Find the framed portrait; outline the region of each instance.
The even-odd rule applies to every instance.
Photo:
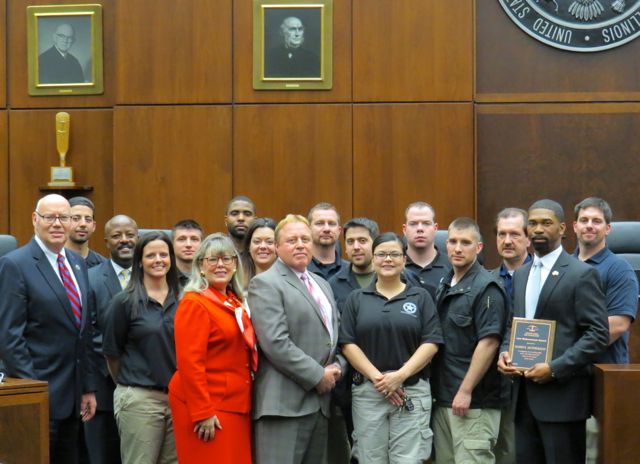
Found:
[[[103,50],[102,27],[102,6],[98,4],[76,4],[68,5],[27,6],[27,25],[28,83],[29,95],[82,95],[103,93]]]
[[[333,5],[332,0],[320,0],[304,3],[297,0],[253,0],[253,88],[263,90],[273,89],[288,90],[332,89],[332,33]]]

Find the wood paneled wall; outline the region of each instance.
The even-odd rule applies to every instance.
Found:
[[[259,214],[279,217],[288,212],[305,212],[317,201],[329,201],[337,205],[343,218],[365,214],[378,220],[382,229],[400,230],[405,205],[420,198],[435,205],[441,229],[459,215],[477,216],[486,238],[489,264],[496,262],[492,233],[493,216],[504,206],[525,206],[544,195],[557,199],[568,209],[585,195],[599,194],[611,201],[617,219],[640,217],[634,196],[637,167],[640,91],[640,39],[607,53],[581,54],[556,50],[533,40],[508,19],[496,1],[452,0],[334,0],[333,33],[333,89],[322,91],[257,91],[252,88],[252,5],[246,0],[103,0],[105,93],[98,96],[30,97],[27,93],[26,6],[53,3],[47,0],[0,0],[0,69],[0,232],[12,232],[23,243],[32,234],[29,215],[56,159],[53,115],[67,108],[72,117],[70,162],[80,183],[92,185],[100,223],[115,213],[131,214],[144,227],[170,227],[176,220],[190,216],[202,222],[208,231],[221,230],[224,205],[233,194],[248,194],[257,202]],[[86,3],[81,0],[59,0],[54,3]],[[102,251],[100,233],[93,245]]]
[[[79,182],[95,187],[90,197],[97,203],[99,226],[114,213],[130,214],[144,227],[169,227],[180,218],[191,217],[203,223],[207,231],[222,230],[224,206],[233,194],[247,194],[257,202],[258,213],[278,218],[289,212],[306,213],[315,202],[330,201],[338,207],[343,218],[366,214],[378,219],[382,228],[399,230],[405,205],[419,197],[435,203],[445,219],[474,212],[473,90],[473,0],[460,0],[444,6],[440,0],[358,0],[334,0],[333,31],[333,88],[325,91],[257,91],[252,88],[252,2],[243,0],[103,0],[105,92],[102,96],[32,97],[27,95],[26,5],[51,3],[46,0],[0,1],[8,27],[6,57],[12,65],[0,75],[9,82],[7,120],[0,119],[0,132],[9,127],[8,154],[10,195],[4,200],[0,226],[26,241],[31,234],[30,213],[56,159],[53,115],[60,109],[69,108],[72,119],[70,160]],[[454,166],[458,172],[459,185],[447,182],[447,171]],[[102,250],[100,233],[92,246]],[[447,32],[454,27],[463,32],[453,37]],[[84,3],[79,0],[67,0],[56,3]],[[4,152],[0,143],[0,166]]]

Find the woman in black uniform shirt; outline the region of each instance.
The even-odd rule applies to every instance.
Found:
[[[103,351],[107,359],[109,370],[117,385],[114,394],[114,413],[121,440],[121,455],[123,463],[177,463],[171,414],[168,402],[167,387],[176,367],[173,325],[179,294],[179,285],[173,248],[169,236],[160,232],[150,232],[141,237],[135,247],[130,282],[126,289],[114,297],[108,310],[103,342]]]
[[[355,435],[358,445],[358,457],[360,464],[423,462],[430,456],[432,432],[429,427],[432,400],[426,367],[432,359],[443,340],[433,300],[428,292],[420,287],[409,287],[401,281],[401,275],[406,260],[405,246],[395,233],[384,233],[375,239],[373,245],[373,261],[377,279],[370,287],[354,291],[349,296],[343,310],[339,341],[343,353],[355,370],[352,388],[353,402],[352,406]]]

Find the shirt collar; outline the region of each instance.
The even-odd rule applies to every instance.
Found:
[[[585,262],[590,263],[599,264],[607,258],[612,252],[606,246],[594,255],[586,259]],[[573,254],[574,257],[579,258],[579,251],[580,253],[579,247],[577,247]]]
[[[503,260],[500,265],[499,272],[500,277],[504,277],[513,275],[509,271],[505,265]],[[533,260],[531,259],[533,259],[531,254],[527,253],[527,255],[522,265],[523,266],[527,264]]]
[[[38,245],[49,260],[53,259],[54,261],[57,260],[58,255],[60,254],[64,256],[66,261],[67,258],[64,246],[62,249],[59,253],[54,252],[47,248],[45,244],[42,241],[37,235],[34,235],[35,240]]]
[[[557,260],[563,251],[563,247],[560,246],[554,250],[541,258],[537,254],[533,259],[534,264],[540,262],[545,269],[550,270],[554,265]]]
[[[119,276],[122,271],[126,269],[130,269],[129,270],[132,268],[124,268],[116,263],[114,260],[110,260],[110,262],[117,276]]]

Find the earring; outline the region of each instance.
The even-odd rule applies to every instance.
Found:
[[[205,278],[205,274],[202,270],[200,273],[200,276],[203,278]]]

